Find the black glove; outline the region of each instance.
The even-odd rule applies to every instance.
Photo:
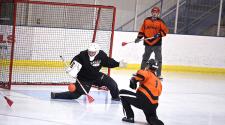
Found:
[[[159,33],[155,34],[154,37],[155,39],[161,37],[161,34]]]
[[[130,81],[130,88],[132,89],[136,89],[137,87],[137,79],[136,81],[133,77]]]
[[[135,41],[135,43],[137,43],[141,41],[141,39],[140,38],[136,38]]]

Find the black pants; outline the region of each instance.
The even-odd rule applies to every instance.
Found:
[[[156,110],[158,106],[158,104],[151,104],[151,103],[145,95],[140,92],[141,93],[136,93],[126,90],[120,90],[119,94],[121,99],[124,110],[127,118],[134,118],[134,113],[131,107],[131,105],[135,106],[135,107],[140,109],[143,110],[144,113],[147,121],[150,125],[163,125],[163,122],[159,121],[156,112]]]
[[[92,85],[95,85],[100,87],[102,86],[106,86],[110,91],[110,95],[111,93],[112,98],[118,98],[119,96],[119,92],[117,84],[111,77],[107,75],[102,73],[101,77],[97,78],[97,80],[92,81],[80,80],[81,83],[87,92],[89,92],[91,88]],[[80,97],[80,96],[85,94],[81,87],[78,83],[75,83],[76,88],[77,88],[75,92],[72,93],[68,91],[59,93],[55,93],[55,99],[76,99]]]

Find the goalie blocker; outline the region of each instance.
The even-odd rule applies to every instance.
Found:
[[[112,58],[108,57],[106,53],[100,49],[99,45],[96,43],[91,43],[88,49],[80,52],[80,53],[73,58],[71,62],[69,67],[66,69],[66,72],[73,77],[79,79],[87,93],[89,92],[92,85],[99,86],[97,87],[105,86],[108,88],[112,97],[112,100],[119,101],[119,92],[117,84],[111,77],[101,72],[100,71],[102,67],[114,68],[115,67],[126,67],[127,64],[124,61],[118,62]],[[80,97],[81,95],[85,94],[80,85],[76,83],[75,84],[76,88],[77,88],[75,92],[72,92],[72,93],[68,91],[59,93],[52,93],[51,96],[52,99],[76,99]]]

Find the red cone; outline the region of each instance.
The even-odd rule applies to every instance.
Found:
[[[5,98],[7,102],[10,107],[12,106],[13,102],[12,100],[5,96],[3,97]]]

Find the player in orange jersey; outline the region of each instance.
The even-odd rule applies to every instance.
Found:
[[[130,88],[134,89],[138,88],[137,89],[135,93],[131,91],[125,90],[124,89],[120,90],[119,95],[120,96],[124,111],[125,111],[126,117],[123,118],[122,121],[133,123],[134,123],[134,113],[131,107],[131,105],[132,105],[140,109],[144,112],[147,122],[151,125],[165,125],[162,121],[158,119],[156,112],[156,110],[158,106],[158,99],[161,94],[162,89],[162,85],[161,82],[156,75],[155,72],[158,68],[158,66],[155,60],[153,59],[149,59],[151,60],[147,61],[147,65],[145,69],[138,70],[138,72],[131,78],[130,83]],[[139,82],[139,87],[137,88],[137,82]]]
[[[135,43],[138,43],[144,36],[144,39],[149,38],[151,38],[152,39],[144,40],[145,50],[143,56],[141,65],[141,69],[143,69],[146,67],[146,63],[153,52],[155,53],[155,59],[157,62],[159,66],[159,67],[156,72],[157,77],[161,78],[161,74],[162,58],[162,46],[161,48],[162,42],[162,37],[166,35],[169,31],[166,25],[163,21],[163,20],[159,18],[160,10],[158,7],[153,7],[151,11],[152,16],[145,19],[140,29],[137,37],[135,41]]]

